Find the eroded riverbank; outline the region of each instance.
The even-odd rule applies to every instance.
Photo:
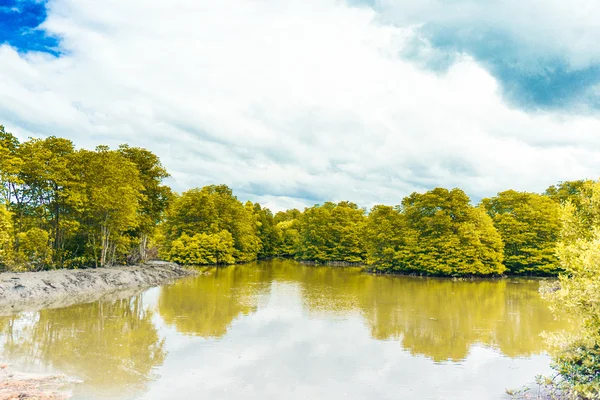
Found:
[[[108,295],[121,291],[129,291],[163,284],[171,280],[197,274],[194,270],[186,269],[172,263],[160,262],[149,262],[141,265],[78,270],[58,270],[38,272],[16,273],[0,273],[0,315],[7,315],[22,311],[32,311],[47,308],[65,307],[73,304],[97,301]]]

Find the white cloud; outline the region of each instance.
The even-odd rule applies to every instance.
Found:
[[[99,143],[144,146],[158,154],[173,176],[172,182],[177,191],[212,183],[228,183],[242,198],[262,201],[276,209],[329,200],[349,199],[365,206],[380,203],[396,204],[409,192],[437,186],[460,187],[476,198],[506,189],[541,190],[559,180],[595,177],[600,166],[600,120],[592,116],[573,116],[559,113],[531,114],[505,105],[494,78],[472,59],[462,55],[446,74],[438,74],[423,70],[398,56],[412,35],[411,30],[381,23],[372,9],[351,7],[335,0],[222,0],[218,2],[182,0],[167,2],[132,0],[105,1],[53,0],[44,28],[60,36],[66,54],[57,59],[36,53],[21,55],[7,45],[0,47],[0,123],[22,137],[54,134],[71,138],[78,146],[92,147]]]
[[[477,34],[494,31],[505,34],[504,40],[520,49],[519,58],[522,65],[537,69],[543,67],[543,63],[531,62],[541,56],[547,61],[553,58],[565,59],[570,68],[581,69],[600,63],[600,47],[596,44],[600,33],[598,18],[600,14],[600,3],[593,0],[575,0],[567,2],[559,0],[489,0],[484,2],[477,0],[457,0],[453,1],[435,0],[418,1],[410,0],[377,0],[377,5],[383,12],[384,18],[403,25],[417,25],[428,23],[449,28],[465,40],[478,40]]]

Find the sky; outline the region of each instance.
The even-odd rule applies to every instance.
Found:
[[[376,204],[399,204],[404,196],[438,187],[460,187],[475,201],[508,189],[540,192],[559,181],[600,177],[600,33],[600,2],[589,0],[302,0],[103,0],[0,0],[0,124],[20,138],[55,136],[70,138],[80,148],[126,143],[156,152],[172,176],[168,182],[177,192],[210,184],[227,184],[241,200],[257,201],[275,210],[308,206],[326,201],[351,200],[366,208]]]

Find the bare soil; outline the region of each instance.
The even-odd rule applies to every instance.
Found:
[[[58,308],[80,303],[86,303],[96,301],[119,292],[127,292],[136,289],[160,285],[176,279],[196,274],[195,271],[183,268],[173,263],[155,261],[139,265],[75,270],[58,270],[38,272],[10,273],[0,273],[0,315],[8,315],[23,311],[33,311],[45,308]]]
[[[80,382],[68,379],[65,375],[51,375],[25,374],[12,371],[7,364],[0,364],[0,400],[15,400],[19,399],[42,400],[63,400],[71,397],[69,387]]]

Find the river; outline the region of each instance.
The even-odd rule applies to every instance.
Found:
[[[0,361],[11,363],[15,369],[39,372],[60,372],[85,381],[72,389],[75,399],[286,399],[507,399],[504,390],[532,383],[536,374],[550,372],[546,346],[539,334],[571,329],[571,324],[564,319],[555,320],[538,294],[540,279],[515,279],[459,281],[448,279],[369,275],[355,268],[305,266],[291,261],[271,261],[204,270],[206,274],[148,290],[133,297],[0,317]]]

